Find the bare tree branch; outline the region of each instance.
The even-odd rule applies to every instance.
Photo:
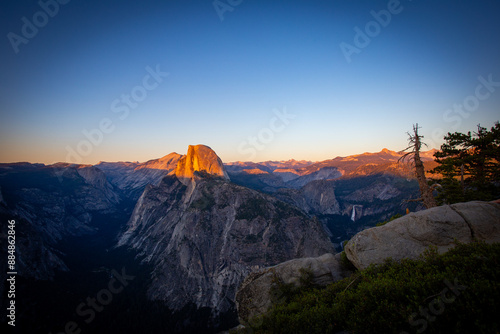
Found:
[[[432,194],[433,190],[429,186],[426,179],[425,175],[425,171],[423,163],[420,157],[420,150],[422,145],[428,146],[424,143],[422,141],[423,136],[418,134],[418,130],[419,128],[418,123],[413,126],[413,133],[407,132],[409,145],[405,150],[401,151],[401,153],[407,151],[411,149],[411,151],[406,153],[398,159],[398,163],[401,161],[405,162],[405,159],[409,158],[413,167],[415,168],[415,174],[417,178],[419,185],[421,196],[420,201],[422,201],[425,207],[429,208],[437,206],[437,204]],[[413,201],[418,201],[416,200],[410,200]]]

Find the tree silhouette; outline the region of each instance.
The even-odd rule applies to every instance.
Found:
[[[491,200],[500,198],[500,125],[498,122],[489,130],[478,125],[477,132],[471,133],[470,131],[466,134],[457,132],[453,133],[449,133],[444,137],[445,143],[441,145],[441,150],[435,154],[436,160],[440,165],[430,172],[442,175],[442,188],[437,200],[447,203],[451,203],[474,200]]]
[[[403,155],[398,161],[399,162],[408,159],[410,160],[410,164],[414,167],[415,173],[419,186],[420,190],[421,198],[412,201],[422,201],[424,205],[427,209],[437,206],[436,200],[433,195],[433,189],[429,186],[425,175],[425,171],[423,163],[420,157],[420,152],[422,145],[428,146],[420,140],[424,137],[418,134],[418,128],[419,130],[418,123],[413,126],[413,133],[407,132],[409,139],[408,137],[409,146],[405,149],[399,152],[402,153],[411,150]]]

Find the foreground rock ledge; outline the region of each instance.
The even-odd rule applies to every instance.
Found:
[[[280,296],[273,294],[273,287],[276,283],[277,278],[282,283],[300,286],[301,269],[306,269],[312,276],[312,283],[316,285],[325,286],[349,276],[351,272],[347,271],[340,266],[340,254],[335,255],[328,253],[316,258],[305,258],[295,259],[279,264],[275,266],[266,268],[248,275],[236,293],[236,304],[238,311],[239,320],[241,324],[249,324],[255,317],[263,314],[268,311],[272,304],[279,301]]]
[[[355,235],[345,246],[345,251],[348,258],[358,270],[365,269],[371,264],[381,264],[386,259],[400,260],[405,258],[416,259],[430,246],[436,246],[439,253],[443,253],[453,247],[455,240],[464,243],[469,243],[476,239],[490,243],[500,242],[500,203],[474,201],[441,206],[410,214],[381,226],[365,230]]]

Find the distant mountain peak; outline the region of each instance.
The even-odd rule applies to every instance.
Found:
[[[227,180],[229,180],[229,176],[226,172],[221,159],[217,155],[211,148],[205,145],[195,145],[197,146],[189,145],[187,155],[183,156],[178,162],[175,170],[175,174],[182,183],[186,185],[194,178],[196,172],[204,172],[210,175],[217,176]]]
[[[428,151],[420,152],[420,156],[424,158],[428,158],[429,159],[434,160],[434,154],[440,150],[434,148]]]
[[[182,156],[180,154],[173,152],[163,157],[158,159],[150,160],[138,166],[139,169],[144,168],[163,170],[170,170],[175,169],[175,167]]]

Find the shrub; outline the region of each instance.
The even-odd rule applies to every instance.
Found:
[[[352,276],[321,289],[310,287],[295,290],[287,301],[275,306],[263,319],[262,324],[254,330],[258,333],[334,333],[345,330],[351,333],[400,333],[404,331],[411,333],[421,332],[430,333],[495,333],[500,331],[500,305],[498,301],[500,297],[500,244],[471,243],[458,245],[447,253],[439,255],[435,249],[430,249],[419,260],[404,260],[398,263],[390,260],[380,266],[373,266],[358,272]],[[438,306],[440,312],[434,313],[430,312]],[[453,285],[458,294],[453,294]],[[426,319],[425,312],[430,316]]]

